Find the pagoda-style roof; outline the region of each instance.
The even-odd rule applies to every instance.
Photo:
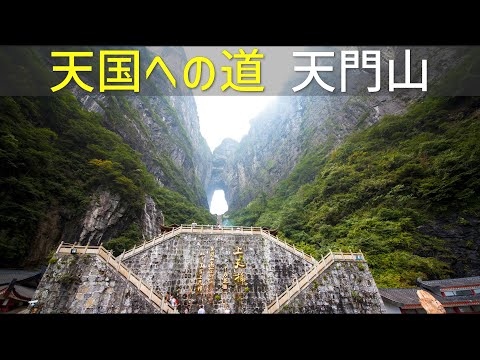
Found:
[[[473,277],[447,279],[439,280],[423,281],[420,279],[418,280],[419,284],[424,285],[422,284],[432,287],[449,288],[473,287],[478,286],[480,287],[480,276],[475,276]]]
[[[0,286],[0,300],[9,299],[20,301],[30,301],[35,293],[35,289],[19,285],[15,283],[12,283],[8,285],[4,285]]]
[[[421,307],[419,299],[417,295],[417,290],[425,290],[417,287],[418,288],[383,288],[379,289],[380,295],[391,302],[400,307],[410,306],[411,307]],[[476,305],[480,304],[480,294],[464,296],[450,296],[444,297],[437,294],[432,294],[442,305],[449,306],[456,306],[460,304],[467,305],[469,304]]]
[[[34,270],[12,269],[0,269],[0,299],[11,299],[21,301],[27,301],[31,300],[44,272],[44,269]]]
[[[42,272],[44,271],[40,269],[36,270],[12,269],[0,269],[0,285],[8,285],[14,278],[18,282],[33,282],[32,286],[36,287],[41,278]],[[36,284],[34,283],[38,277],[38,281]]]

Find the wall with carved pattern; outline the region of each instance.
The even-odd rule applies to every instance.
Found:
[[[154,285],[155,290],[160,293],[173,292],[179,299],[183,308],[188,307],[190,312],[196,312],[200,304],[204,304],[207,313],[222,313],[226,305],[232,313],[261,313],[267,304],[274,300],[276,295],[284,291],[287,285],[291,285],[295,277],[300,277],[311,267],[309,263],[272,242],[257,235],[240,235],[182,234],[125,260],[125,264],[129,267],[146,282]],[[203,287],[202,291],[197,291],[198,273],[200,266],[200,254],[204,254],[203,260],[202,281]],[[209,269],[211,246],[214,250],[214,280],[212,289]],[[234,272],[244,272],[246,281],[245,286],[234,281]],[[235,268],[236,261],[241,257],[234,254],[239,246],[244,255],[240,265],[245,263],[245,268]],[[222,289],[225,266],[227,267],[227,277],[229,284],[226,292]]]

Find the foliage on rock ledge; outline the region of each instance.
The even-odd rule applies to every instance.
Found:
[[[196,206],[182,195],[158,185],[141,160],[139,155],[117,135],[102,126],[100,115],[83,110],[73,95],[67,92],[60,96],[30,97],[4,97],[0,98],[0,208],[0,265],[19,265],[28,254],[31,242],[41,222],[45,221],[48,213],[53,208],[61,208],[63,216],[73,219],[82,217],[95,190],[102,186],[119,195],[129,205],[132,212],[141,214],[146,193],[152,197],[164,213],[167,223],[198,222],[208,223],[213,220],[207,209]]]
[[[459,214],[459,221],[469,216],[480,217],[479,193],[480,189],[480,121],[478,109],[480,102],[478,98],[428,98],[412,106],[403,116],[384,116],[378,124],[353,134],[341,145],[332,151],[325,148],[310,153],[302,159],[287,179],[280,183],[271,196],[261,194],[245,208],[229,215],[233,223],[245,225],[272,226],[281,230],[281,235],[318,258],[330,248],[348,250],[361,250],[366,253],[368,262],[378,286],[383,287],[413,286],[417,277],[431,279],[448,277],[451,273],[447,260],[451,257],[442,239],[426,236],[417,230],[420,225],[449,214]]]

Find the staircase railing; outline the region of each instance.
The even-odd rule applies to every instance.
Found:
[[[313,279],[323,272],[336,261],[361,261],[365,262],[364,256],[361,252],[357,253],[349,252],[351,253],[333,252],[330,250],[326,256],[322,256],[321,261],[317,262],[310,270],[306,271],[304,275],[299,278],[295,278],[292,285],[286,287],[285,291],[279,295],[277,295],[274,301],[267,305],[263,313],[277,313],[281,307],[285,305],[293,299],[303,290],[309,286]]]
[[[256,234],[268,239],[290,252],[302,258],[311,264],[316,264],[318,261],[310,255],[306,254],[298,249],[275,236],[272,236],[269,232],[264,230],[260,227],[245,227],[241,226],[237,227],[233,226],[223,227],[208,225],[182,225],[179,227],[175,228],[169,232],[164,233],[138,246],[135,245],[134,247],[120,256],[120,260],[123,261],[143,251],[172,238],[179,234],[184,233],[207,234],[227,234],[248,235],[252,235]]]
[[[142,292],[151,302],[158,309],[166,313],[179,313],[165,299],[154,291],[152,286],[147,284],[128,267],[122,261],[153,246],[170,239],[181,233],[220,234],[237,234],[246,235],[258,234],[282,247],[284,249],[301,257],[313,266],[299,278],[295,278],[293,284],[288,286],[284,292],[276,296],[274,301],[267,305],[263,313],[274,313],[298,295],[304,289],[309,285],[316,276],[324,271],[332,264],[336,261],[365,261],[362,252],[355,253],[333,252],[330,250],[328,254],[318,261],[310,255],[298,250],[294,245],[289,244],[259,227],[220,227],[208,225],[181,225],[181,226],[145,242],[141,245],[123,253],[117,258],[113,256],[112,251],[109,251],[102,246],[80,246],[73,244],[61,243],[57,249],[57,253],[96,254],[112,268]]]
[[[305,260],[311,264],[317,264],[318,262],[314,257],[299,250],[293,245],[288,244],[286,241],[283,241],[279,238],[275,236],[272,236],[269,232],[262,230],[262,236],[272,241],[286,250],[296,255],[301,257]]]
[[[80,254],[78,255],[87,254],[96,254],[114,270],[143,293],[155,307],[165,313],[178,313],[178,311],[171,306],[165,299],[154,291],[153,287],[145,283],[139,276],[132,272],[132,270],[114,257],[111,250],[110,252],[102,246],[89,246],[88,244],[85,246],[78,246],[74,244],[67,244],[62,242],[57,249],[57,253]]]

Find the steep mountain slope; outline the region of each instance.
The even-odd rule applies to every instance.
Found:
[[[234,222],[247,225],[252,224],[278,227],[284,235],[306,250],[318,255],[330,247],[348,249],[362,249],[366,254],[373,273],[379,286],[413,286],[417,277],[431,278],[476,275],[480,269],[479,214],[480,206],[479,192],[480,150],[478,139],[480,132],[480,102],[478,98],[428,98],[411,107],[404,115],[385,115],[378,124],[347,137],[346,141],[331,152],[323,146],[303,157],[288,177],[275,188],[272,196],[263,193],[242,210],[233,213],[229,218]]]
[[[130,96],[132,92],[102,93],[89,93],[78,87],[73,81],[68,87],[87,110],[100,113],[103,117],[103,126],[121,136],[124,141],[141,154],[143,162],[160,183],[184,195],[190,200],[198,205],[207,206],[205,187],[210,173],[211,153],[205,140],[201,135],[195,102],[189,89],[183,90],[186,96],[172,96],[174,90],[162,71],[158,70],[152,72],[148,80],[142,79],[141,84],[142,93],[147,96]],[[143,78],[149,65],[156,55],[161,55],[173,71],[186,63],[186,56],[182,48],[171,48],[155,49],[157,53],[147,48],[139,47],[140,57],[139,71]],[[94,71],[85,75],[86,82],[98,89],[99,73],[94,66]],[[37,49],[45,61],[54,65],[58,58],[50,58],[50,48],[42,47]],[[83,50],[93,51],[96,57],[100,50],[109,50],[111,47],[96,47]],[[116,51],[123,47],[114,47]],[[60,48],[59,50],[72,50]]]
[[[113,239],[109,246],[120,248],[131,246],[143,237],[150,238],[158,233],[160,223],[187,222],[209,223],[214,221],[206,209],[207,203],[205,188],[210,175],[211,153],[200,132],[194,99],[190,96],[170,97],[171,91],[162,72],[153,72],[145,86],[149,87],[148,93],[156,96],[127,96],[123,94],[113,96],[84,92],[73,83],[58,96],[31,98],[1,98],[1,151],[3,163],[0,218],[2,223],[0,241],[0,265],[16,265],[40,262],[61,241],[98,244]],[[18,74],[20,70],[14,60],[20,57],[29,59],[30,66],[27,70],[37,76],[51,77],[49,70],[54,63],[48,47],[38,47],[30,49],[18,48],[0,53],[1,64]],[[141,71],[145,72],[146,67],[155,55],[148,49],[140,47]],[[83,79],[90,84],[98,86],[98,66]],[[169,51],[170,60],[185,61],[184,51]],[[98,52],[99,48],[83,50]],[[74,49],[58,48],[66,51]]]
[[[419,90],[390,92],[385,91],[368,95],[349,92],[345,95],[318,96],[321,92],[318,85],[313,82],[302,92],[302,96],[281,96],[251,122],[251,128],[247,136],[243,138],[234,151],[230,140],[227,146],[219,146],[214,152],[214,162],[220,163],[216,159],[227,159],[223,163],[222,168],[213,173],[209,187],[208,197],[214,188],[224,189],[230,210],[237,210],[245,206],[261,193],[271,194],[277,183],[288,176],[294,167],[304,156],[320,146],[330,151],[341,143],[346,136],[359,129],[365,128],[377,122],[384,114],[402,114],[409,105],[426,95]],[[429,94],[451,85],[463,79],[473,71],[475,76],[479,69],[472,66],[472,59],[478,60],[478,50],[474,58],[469,54],[475,50],[467,50],[460,48],[419,48],[412,50],[417,60],[412,59],[412,74],[419,74],[420,58],[437,59],[430,62],[428,69]],[[405,48],[401,47],[382,48],[381,69],[381,89],[388,89],[388,59],[397,58],[396,70],[404,69],[404,65],[401,61]],[[372,81],[371,74],[364,70],[350,70],[352,75],[358,76],[358,83],[366,76],[370,76],[366,83]],[[333,73],[322,73],[322,79],[331,84],[335,84],[338,79]],[[340,60],[337,56],[333,65],[335,69],[340,67]],[[339,52],[338,48],[323,49]],[[348,49],[362,50],[362,47]]]

